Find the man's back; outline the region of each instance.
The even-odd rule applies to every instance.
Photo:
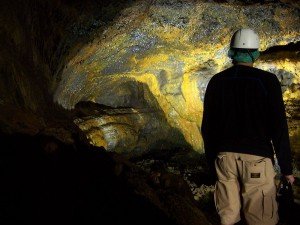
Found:
[[[274,74],[252,67],[241,65],[236,65],[215,75],[208,84],[205,102],[205,114],[210,113],[209,117],[204,115],[202,127],[202,131],[204,138],[208,137],[214,145],[218,152],[223,151],[244,153],[273,158],[273,150],[271,140],[274,142],[276,152],[278,152],[281,158],[280,161],[284,164],[288,164],[289,159],[283,159],[286,157],[282,157],[279,151],[289,151],[289,141],[288,137],[283,137],[281,133],[287,133],[286,119],[285,117],[280,85],[278,80]]]

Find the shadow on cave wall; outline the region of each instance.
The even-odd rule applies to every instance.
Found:
[[[153,157],[158,158],[162,158],[165,160],[169,160],[177,155],[186,156],[193,154],[196,159],[198,154],[194,151],[192,147],[185,139],[181,131],[169,124],[165,114],[154,96],[147,85],[140,82],[131,80],[123,83],[121,89],[124,90],[120,93],[126,93],[126,96],[120,96],[113,87],[107,87],[108,93],[99,97],[97,102],[85,101],[81,101],[76,104],[73,114],[74,114],[74,118],[83,120],[93,118],[100,118],[103,116],[115,117],[120,116],[126,117],[134,121],[134,124],[128,124],[138,134],[136,146],[129,151],[125,150],[121,151],[126,157],[133,158]],[[116,121],[114,125],[118,125],[118,121]],[[91,129],[97,129],[97,127],[91,127]],[[111,121],[108,124],[113,125]],[[143,126],[138,124],[144,124]]]
[[[74,111],[74,118],[79,118],[83,120],[93,118],[101,118],[101,116],[126,116],[136,118],[135,124],[140,123],[141,117],[149,121],[144,127],[138,129],[138,140],[135,147],[131,151],[123,150],[122,155],[130,159],[130,161],[140,166],[147,171],[152,171],[153,168],[160,167],[164,172],[167,168],[171,168],[170,172],[179,173],[183,176],[189,168],[192,172],[189,178],[199,185],[211,185],[214,181],[214,177],[209,174],[207,162],[204,155],[194,151],[191,145],[187,143],[181,131],[176,128],[169,125],[164,113],[158,102],[147,85],[136,81],[126,81],[122,87],[127,96],[126,101],[120,101],[120,99],[126,99],[121,97],[116,93],[109,93],[109,105],[100,104],[101,102],[96,103],[88,101],[81,101],[76,104]],[[88,131],[80,133],[85,136]],[[98,127],[92,127],[93,131]],[[146,140],[146,147],[144,142]]]

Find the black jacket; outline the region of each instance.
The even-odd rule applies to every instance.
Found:
[[[204,141],[205,153],[210,163],[212,163],[218,153],[223,151],[234,152],[256,155],[266,157],[273,159],[274,153],[273,146],[277,157],[282,174],[288,175],[292,173],[290,143],[284,105],[282,97],[281,87],[276,75],[256,68],[240,65],[236,65],[213,76],[208,85],[205,96],[204,103],[204,112],[201,130]]]

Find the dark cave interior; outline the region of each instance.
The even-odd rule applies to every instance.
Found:
[[[191,151],[191,145],[187,140],[180,146],[170,147],[184,140],[185,136],[177,129],[167,124],[163,133],[156,133],[152,130],[163,129],[159,126],[141,129],[145,134],[139,136],[138,142],[141,146],[148,141],[155,147],[152,151],[138,152],[135,157],[131,157],[91,145],[84,133],[74,123],[74,119],[93,118],[99,115],[111,116],[113,111],[116,115],[134,114],[121,122],[141,123],[133,119],[140,116],[140,112],[135,116],[131,107],[124,106],[118,107],[91,101],[93,96],[83,96],[72,111],[54,101],[55,92],[59,84],[64,81],[62,76],[70,60],[78,55],[85,46],[93,45],[96,38],[108,27],[112,26],[119,17],[126,16],[123,10],[143,0],[73,0],[17,0],[13,1],[1,0],[0,5],[0,141],[0,224],[93,224],[116,225],[154,224],[175,225],[214,225],[219,224],[212,197],[212,192],[208,190],[202,199],[195,201],[195,196],[185,178],[186,174],[192,177],[199,187],[213,185],[214,179],[208,172],[206,162],[201,154]],[[137,89],[134,96],[138,96],[138,103],[146,107],[155,107],[159,113],[153,118],[146,113],[142,120],[159,124],[168,121],[154,94],[139,82],[132,84],[128,81],[125,86],[119,85],[126,94],[129,88]],[[290,7],[300,15],[299,0],[198,0],[207,4],[225,5],[230,4],[246,7],[259,7],[273,4],[284,9]],[[289,62],[299,62],[299,40],[288,44],[271,46],[262,52],[261,61],[289,59]],[[299,168],[299,114],[300,100],[288,100],[285,105],[288,110],[291,127],[296,127],[291,139],[295,150],[295,163]],[[190,0],[159,0],[150,2],[159,7],[184,8],[185,2],[198,2]],[[298,225],[300,205],[295,204],[287,221],[282,221],[281,225]],[[296,93],[299,88],[299,83],[291,84],[286,81],[286,86]],[[108,102],[113,94],[108,90]],[[174,142],[165,139],[172,137]],[[167,79],[161,79],[167,84]]]

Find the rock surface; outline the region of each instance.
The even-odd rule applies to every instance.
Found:
[[[275,1],[207,1],[203,0],[107,1],[96,1],[88,0],[84,5],[79,1],[8,1],[1,1],[0,28],[0,39],[3,44],[0,54],[0,80],[1,130],[11,133],[15,131],[32,134],[47,133],[67,142],[72,142],[72,135],[76,130],[74,124],[85,132],[91,142],[98,146],[106,146],[108,150],[139,155],[154,147],[167,148],[160,143],[167,143],[167,147],[178,147],[189,148],[201,153],[204,148],[199,130],[202,118],[202,103],[206,86],[212,75],[230,66],[230,61],[226,55],[231,34],[240,27],[254,27],[261,37],[262,58],[255,66],[275,73],[281,82],[290,121],[291,135],[294,151],[296,151],[299,135],[299,49],[300,29],[299,2],[290,0]],[[98,105],[97,109],[106,108],[104,113],[91,112],[82,116],[76,116],[76,105],[82,102],[92,102]]]
[[[288,4],[282,4],[271,2],[267,4],[254,4],[219,3],[203,1],[176,1],[157,0],[155,1],[137,1],[122,11],[120,16],[111,25],[96,33],[93,41],[82,47],[78,53],[68,61],[62,73],[62,79],[55,92],[54,99],[65,108],[72,109],[79,101],[90,101],[112,107],[130,107],[138,110],[142,107],[151,108],[161,112],[166,119],[161,122],[160,130],[163,136],[170,126],[182,133],[186,142],[196,151],[203,152],[203,146],[199,129],[201,125],[202,113],[202,103],[207,83],[213,74],[230,66],[230,61],[227,56],[228,46],[232,32],[241,27],[251,27],[257,31],[261,39],[261,52],[276,46],[280,46],[298,42],[300,38],[300,25],[299,8]],[[299,55],[294,48],[291,55],[273,57],[267,57],[267,51],[264,58],[257,63],[257,67],[273,72],[277,75],[282,84],[285,99],[294,102],[299,99]],[[126,127],[114,126],[114,130],[127,136],[128,142],[132,151],[135,142],[138,149],[139,144]],[[143,94],[138,84],[147,87],[153,97],[149,99],[141,97]],[[104,134],[92,136],[92,142],[97,145],[101,145]],[[132,130],[136,130],[135,126],[144,126],[143,122],[136,120],[134,125],[130,125]],[[112,138],[111,129],[107,129],[107,137]],[[103,133],[103,129],[99,127],[99,132]],[[153,99],[158,103],[153,106]]]

